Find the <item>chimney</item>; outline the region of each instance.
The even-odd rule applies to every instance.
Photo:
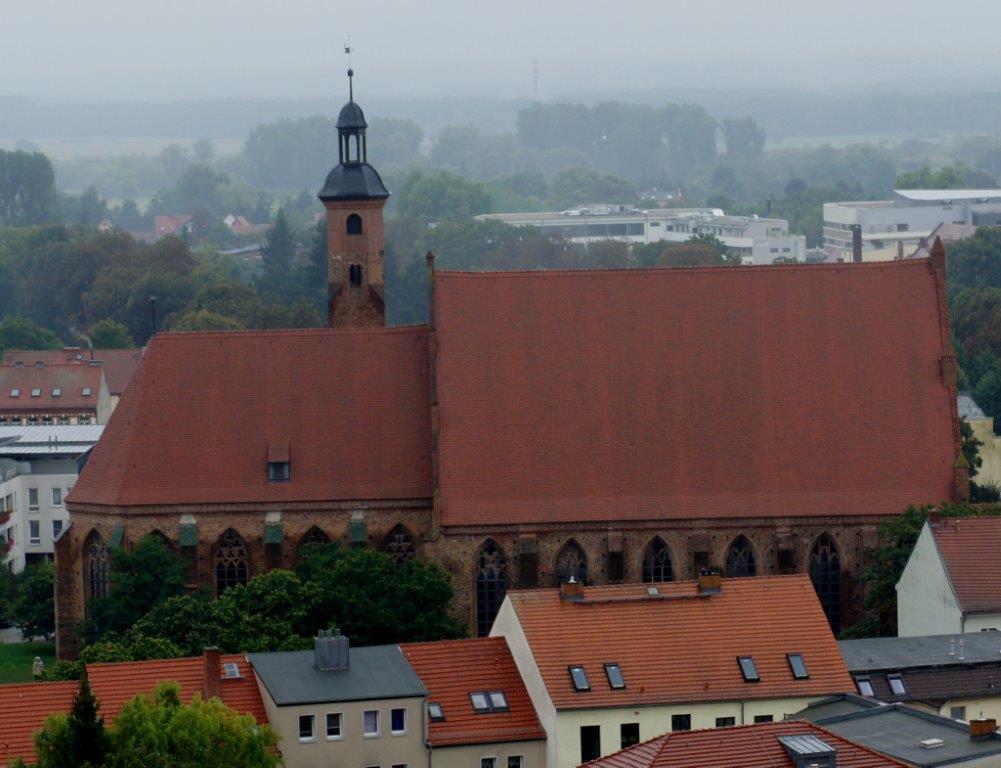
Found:
[[[340,629],[319,630],[314,640],[314,661],[317,669],[323,671],[347,670],[349,666],[349,638],[340,634]]]
[[[970,719],[970,740],[979,740],[988,738],[996,732],[997,728],[996,720],[992,718],[980,718]]]
[[[939,524],[940,520],[940,514],[937,509],[929,511],[927,518],[927,522],[931,525],[935,525]]]
[[[719,594],[722,589],[722,575],[718,568],[702,568],[699,573],[697,585],[699,595],[708,595]]]
[[[862,230],[860,225],[856,224],[851,226],[852,240],[852,261],[856,263],[862,262]]]
[[[220,689],[222,672],[221,665],[221,653],[219,648],[213,646],[204,648],[203,653],[203,688],[204,698],[207,700],[220,697]]]
[[[568,582],[563,582],[560,586],[560,594],[562,599],[566,601],[579,602],[583,600],[584,596],[584,586],[583,582],[579,582],[572,578]]]

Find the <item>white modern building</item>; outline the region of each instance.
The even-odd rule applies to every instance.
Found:
[[[1001,189],[988,190],[895,190],[892,200],[825,203],[823,207],[823,242],[828,261],[852,261],[852,226],[861,227],[863,261],[880,261],[907,257],[942,224],[993,226],[1001,224]]]
[[[103,425],[75,426],[58,426],[0,427],[0,509],[8,516],[0,525],[0,542],[7,548],[1,556],[3,565],[15,572],[23,570],[24,566],[52,559],[54,542],[68,524],[69,514],[65,506],[65,498],[77,480],[79,459],[96,444],[103,430]]]
[[[547,234],[585,243],[609,239],[641,244],[658,242],[677,243],[684,242],[696,235],[711,235],[722,241],[733,255],[739,256],[745,264],[771,264],[777,259],[794,259],[801,262],[806,260],[806,237],[788,234],[788,221],[754,216],[727,216],[720,208],[640,210],[626,205],[587,205],[561,212],[489,214],[477,216],[477,220],[497,220],[515,226],[535,226]]]

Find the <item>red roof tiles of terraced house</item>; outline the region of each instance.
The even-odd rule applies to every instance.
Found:
[[[1001,612],[1001,592],[998,588],[1001,578],[1001,517],[968,517],[964,518],[943,518],[940,522],[930,525],[935,544],[940,554],[959,606],[964,613],[982,613]]]
[[[103,374],[101,366],[84,366],[73,364],[57,364],[55,365],[28,366],[6,365],[0,366],[0,412],[14,413],[25,412],[98,410]]]
[[[143,353],[143,349],[120,349],[92,350],[75,347],[67,347],[61,350],[44,350],[28,351],[14,350],[4,353],[4,365],[13,365],[20,363],[25,366],[33,366],[37,361],[49,365],[69,364],[84,365],[97,360],[104,370],[108,388],[110,394],[120,396],[125,390],[134,374]]]

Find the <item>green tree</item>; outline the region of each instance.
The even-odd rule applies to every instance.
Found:
[[[968,288],[1001,288],[1001,230],[993,227],[979,227],[973,236],[949,245],[947,258],[949,287],[952,293]]]
[[[661,254],[659,261],[659,266],[670,267],[727,266],[740,265],[740,258],[730,255],[725,245],[717,238],[711,235],[696,235],[687,241],[668,246]]]
[[[63,345],[59,338],[49,330],[39,326],[28,318],[9,315],[0,320],[0,352],[7,349],[30,350],[37,350],[60,349]]]
[[[26,641],[39,636],[50,640],[55,631],[54,606],[54,588],[55,570],[52,564],[47,562],[27,567],[22,575],[18,598],[13,607],[12,618]]]
[[[206,701],[197,698],[189,704],[182,703],[179,686],[175,683],[166,683],[157,686],[151,696],[139,696],[124,706],[117,717],[111,733],[111,747],[106,764],[107,768],[272,768],[284,765],[277,748],[277,737],[269,727],[258,725],[252,716],[237,714],[218,699]]]
[[[396,204],[401,216],[417,218],[425,222],[435,222],[466,219],[491,211],[491,200],[483,184],[473,183],[446,171],[423,172],[415,169],[404,178]]]
[[[124,324],[108,318],[104,318],[90,327],[88,334],[93,349],[126,349],[134,346],[129,334],[128,329]]]
[[[966,187],[966,177],[967,170],[961,165],[946,165],[934,173],[926,166],[917,171],[906,172],[899,174],[896,180],[896,187],[904,189],[961,189]]]
[[[174,332],[242,330],[246,328],[238,319],[221,315],[212,311],[204,310],[190,311],[179,316],[169,329]]]
[[[313,626],[310,622],[309,606],[315,602],[316,587],[302,582],[293,572],[278,569],[258,575],[247,584],[228,589],[219,596],[215,608],[221,630],[220,647],[246,652],[296,650],[311,647],[310,636],[320,625]]]
[[[91,690],[88,679],[85,675],[81,680],[78,691],[74,698],[70,713],[53,715],[46,719],[44,726],[35,736],[35,747],[38,768],[102,768],[109,753],[109,739],[102,718],[99,714],[99,705]]]
[[[185,594],[172,597],[154,607],[132,627],[130,635],[136,637],[159,638],[166,640],[178,647],[188,656],[199,655],[206,646],[220,645],[221,627],[215,602],[204,594]]]
[[[630,203],[638,197],[636,191],[629,182],[608,174],[603,174],[591,168],[578,167],[561,170],[553,178],[550,184],[550,201],[557,209],[565,209],[588,203]]]
[[[765,132],[751,116],[742,118],[723,118],[722,123],[722,129],[728,157],[733,160],[744,163],[760,159],[764,151],[765,141]]]
[[[279,296],[287,296],[294,290],[292,269],[297,247],[297,237],[289,222],[284,208],[280,208],[267,234],[261,250],[263,272],[258,283],[260,290]]]
[[[49,219],[56,201],[55,175],[51,162],[45,155],[38,152],[8,151],[0,149],[0,224],[7,226],[23,226],[41,223]]]

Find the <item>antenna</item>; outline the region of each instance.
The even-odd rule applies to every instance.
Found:
[[[349,101],[353,102],[353,77],[352,54],[354,49],[351,44],[350,36],[349,34],[347,41],[344,46],[344,52],[348,59],[348,64],[349,66],[347,72],[349,80]]]

